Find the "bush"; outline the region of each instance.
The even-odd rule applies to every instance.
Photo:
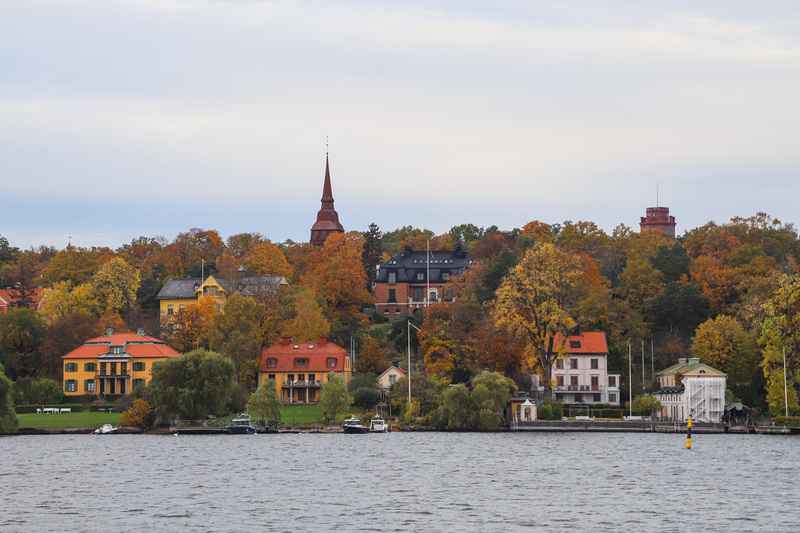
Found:
[[[776,425],[792,427],[800,427],[800,416],[788,416],[790,417],[782,416],[776,416],[772,418],[772,422]]]
[[[39,379],[30,383],[24,394],[28,404],[39,404],[60,403],[63,401],[64,395],[61,389],[61,385],[56,381],[49,379]]]
[[[537,418],[540,420],[560,420],[562,415],[562,405],[557,403],[546,402],[538,406],[537,413]]]

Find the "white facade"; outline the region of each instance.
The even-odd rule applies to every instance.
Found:
[[[620,374],[608,374],[606,354],[568,354],[567,358],[561,358],[557,360],[552,369],[552,374],[555,385],[554,390],[556,395],[556,399],[565,403],[610,404],[620,405],[619,386]]]

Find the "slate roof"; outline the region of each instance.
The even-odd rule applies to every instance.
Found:
[[[230,280],[215,276],[210,276],[230,295],[238,292],[245,296],[252,296],[266,292],[274,292],[281,285],[286,283],[284,276],[246,276],[237,281]],[[158,294],[155,299],[196,299],[195,293],[203,282],[202,278],[187,277],[168,279]]]
[[[467,252],[459,249],[451,251],[417,251],[407,248],[381,265],[375,283],[389,283],[389,272],[394,272],[396,276],[396,283],[445,283],[449,280],[442,276],[446,273],[451,277],[457,275],[472,262]],[[416,278],[419,272],[423,277],[422,281]],[[425,279],[429,271],[431,280]]]
[[[80,359],[100,357],[109,354],[111,346],[123,346],[123,353],[112,355],[112,357],[151,358],[180,357],[178,352],[166,345],[164,341],[150,336],[133,333],[111,333],[113,334],[94,338],[88,340],[81,346],[63,356],[62,359]]]

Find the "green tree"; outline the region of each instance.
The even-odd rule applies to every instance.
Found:
[[[248,403],[248,412],[265,420],[271,420],[280,421],[282,404],[277,392],[276,383],[274,379],[264,379],[261,385],[251,397]]]
[[[26,400],[29,404],[50,404],[59,402],[63,396],[63,392],[60,383],[51,379],[42,378],[31,382],[27,389],[25,394]]]
[[[43,363],[49,372],[49,377],[57,381],[61,381],[63,374],[63,368],[61,364],[61,357],[84,344],[86,340],[103,335],[103,330],[98,319],[86,314],[77,312],[55,318],[48,326],[42,347]]]
[[[478,428],[485,429],[497,428],[503,426],[503,411],[516,389],[514,382],[498,373],[492,372],[482,372],[473,379],[472,385],[471,398],[473,406],[473,425]]]
[[[354,374],[348,382],[347,386],[349,391],[352,392],[359,388],[364,387],[375,389],[377,390],[378,386],[377,374],[372,372],[366,372]]]
[[[411,375],[411,389],[412,401],[417,403],[419,407],[418,412],[425,414],[436,408],[439,404],[441,395],[446,385],[436,379],[433,375],[422,372],[414,371]],[[404,376],[391,385],[387,397],[387,402],[396,408],[401,409],[405,407],[408,401],[408,377]]]
[[[365,272],[367,281],[366,286],[367,291],[371,292],[373,283],[377,275],[377,268],[383,261],[383,252],[382,234],[378,225],[372,223],[364,234],[364,238],[363,249],[361,259]]]
[[[681,284],[671,280],[663,290],[651,303],[653,316],[655,317],[655,322],[671,332],[676,330],[685,334],[693,332],[710,314],[707,298],[701,294],[698,288],[690,283]]]
[[[209,414],[224,415],[225,406],[231,395],[235,386],[235,366],[231,360],[217,353],[201,349],[190,352],[179,357],[169,358],[154,364],[152,372],[153,376],[148,389],[149,399],[153,401],[157,422],[166,423],[176,418],[195,420],[206,418]]]
[[[692,260],[688,257],[686,249],[681,244],[676,242],[671,248],[664,243],[658,247],[655,255],[649,258],[651,265],[661,272],[667,281],[679,281],[682,276],[688,276]]]
[[[320,402],[320,406],[323,411],[325,419],[334,421],[347,411],[352,403],[352,399],[340,375],[334,372],[327,373],[327,380],[322,386]]]
[[[662,407],[661,403],[651,396],[639,395],[641,396],[635,396],[631,408],[632,412],[636,415],[643,416],[649,416],[653,413],[658,413],[661,411]]]
[[[40,348],[44,340],[46,332],[45,324],[35,309],[28,308],[12,308],[8,312],[0,314],[0,362],[5,368],[6,375],[13,380],[27,376],[32,376],[41,370],[42,356]]]
[[[459,384],[447,389],[442,395],[442,404],[434,413],[434,424],[438,429],[456,430],[468,428],[471,424],[473,405],[471,400],[469,391],[464,384]]]
[[[373,388],[367,387],[359,387],[352,393],[352,401],[354,405],[362,408],[362,412],[364,412],[377,404],[381,399],[381,395],[379,391]]]
[[[16,433],[18,426],[18,420],[13,406],[12,391],[13,384],[5,375],[2,364],[0,364],[0,434],[9,434]]]

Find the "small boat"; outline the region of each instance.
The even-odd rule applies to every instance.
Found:
[[[230,434],[253,434],[257,433],[257,429],[253,424],[249,414],[242,414],[237,418],[232,420],[230,424],[226,428]]]
[[[349,418],[344,421],[343,429],[345,434],[362,434],[369,433],[371,427],[362,425],[361,420],[353,415]]]
[[[384,420],[380,415],[377,415],[371,419],[370,428],[370,432],[386,432],[390,431],[390,425],[386,424]]]
[[[112,424],[104,424],[102,427],[97,429],[92,432],[92,434],[112,434],[116,432],[118,428],[117,427],[113,427]]]

